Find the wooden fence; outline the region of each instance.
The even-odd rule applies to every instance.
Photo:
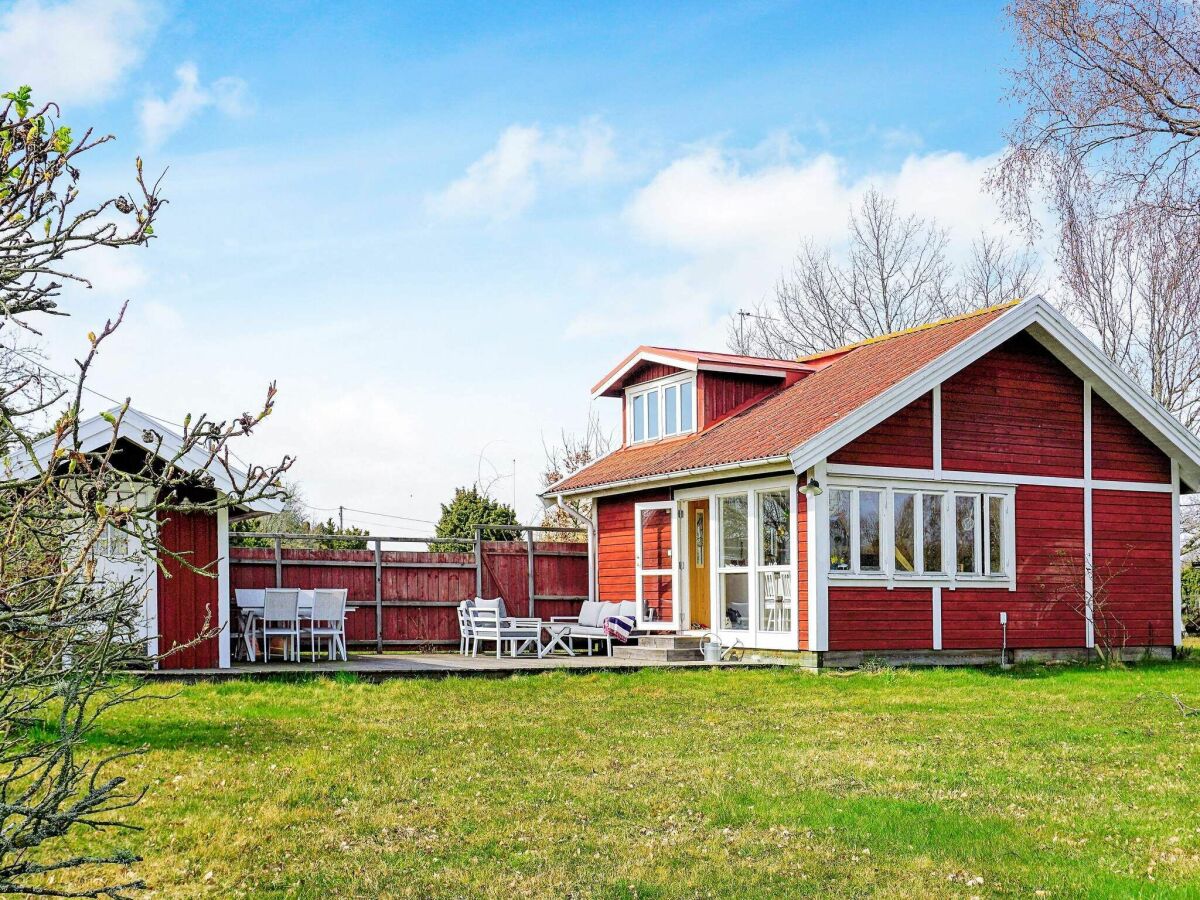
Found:
[[[535,540],[535,531],[576,531],[575,529],[524,529],[525,540],[465,542],[469,552],[383,551],[382,543],[414,540],[410,538],[367,537],[370,550],[302,549],[283,545],[300,540],[319,540],[312,535],[258,534],[252,537],[273,539],[273,547],[237,547],[237,534],[231,534],[231,588],[293,587],[303,589],[344,586],[348,591],[347,642],[353,646],[377,650],[458,644],[459,636],[455,608],[464,598],[501,596],[512,614],[546,617],[575,614],[588,595],[588,555],[586,543]]]

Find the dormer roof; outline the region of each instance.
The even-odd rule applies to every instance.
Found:
[[[638,347],[592,388],[592,397],[620,396],[624,388],[640,368],[647,364],[663,365],[682,371],[714,371],[786,379],[790,373],[806,373],[815,371],[817,367],[799,361],[747,356],[725,353],[643,345]]]

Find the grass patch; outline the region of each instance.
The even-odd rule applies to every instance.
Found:
[[[147,744],[151,751],[124,767],[134,784],[150,784],[148,800],[129,817],[148,829],[125,840],[147,859],[138,869],[162,896],[279,897],[748,897],[1200,896],[1200,717],[1182,718],[1163,693],[1200,705],[1200,663],[1194,660],[1109,671],[1085,666],[1023,667],[1012,670],[890,670],[846,676],[816,676],[785,670],[548,674],[502,679],[400,680],[377,684],[342,677],[296,682],[235,682],[188,685],[171,700],[118,709],[94,739],[98,750]]]

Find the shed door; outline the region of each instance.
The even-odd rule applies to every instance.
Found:
[[[164,547],[183,556],[192,565],[205,571],[198,573],[175,559],[163,558],[158,575],[158,621],[160,632],[159,649],[164,653],[193,641],[203,632],[217,629],[219,623],[217,567],[217,516],[201,513],[178,512],[160,513],[160,539]],[[167,669],[209,668],[219,666],[219,639],[215,634],[163,659],[160,666]]]
[[[636,578],[637,624],[639,628],[650,630],[675,630],[676,625],[674,546],[674,528],[676,504],[671,501],[635,504]]]

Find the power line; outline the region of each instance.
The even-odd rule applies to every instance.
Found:
[[[346,506],[336,507],[323,507],[312,505],[308,505],[309,509],[322,512],[339,512],[339,510],[388,519],[432,525],[439,524],[435,521],[418,518],[361,509]]]
[[[119,400],[81,383],[80,379],[62,373],[29,356],[22,351],[14,347],[5,348],[29,363],[56,377],[77,385],[84,391],[92,394],[117,406],[124,406],[128,400]],[[163,425],[186,430],[186,426],[182,423],[171,420],[146,411],[138,406],[137,411],[154,421]],[[228,451],[232,457],[244,467],[249,470],[250,465],[240,458],[232,449],[227,447]]]

